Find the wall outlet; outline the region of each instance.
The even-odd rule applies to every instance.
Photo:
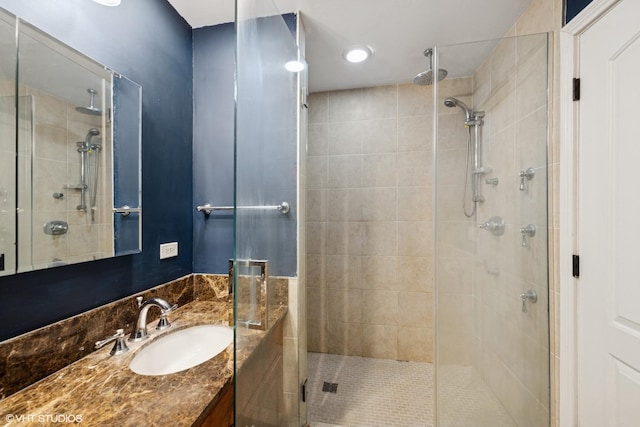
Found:
[[[160,259],[164,259],[178,256],[178,242],[172,242],[168,243],[160,244]]]

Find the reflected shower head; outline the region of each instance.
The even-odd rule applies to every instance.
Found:
[[[428,69],[416,75],[413,81],[414,84],[423,86],[432,85],[434,80],[433,76],[434,72],[432,68],[432,59],[433,49],[426,49],[424,52],[424,56],[428,58]],[[447,70],[439,69],[437,77],[438,81],[443,80],[448,74]]]
[[[449,97],[444,100],[444,104],[445,106],[450,108],[454,107],[458,107],[462,109],[464,111],[466,118],[466,122],[470,121],[472,115],[472,111],[461,101],[453,97]]]
[[[97,92],[96,90],[90,88],[86,90],[90,95],[90,99],[89,106],[84,106],[76,107],[75,109],[79,112],[84,114],[95,115],[101,115],[102,111],[94,105],[94,99]]]

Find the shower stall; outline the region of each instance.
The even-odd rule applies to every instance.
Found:
[[[304,64],[304,29],[300,20],[244,2],[239,5],[237,20],[236,188],[236,263],[261,259],[268,261],[270,274],[287,280],[289,312],[280,346],[282,366],[273,383],[257,386],[236,379],[236,424],[297,425],[324,423],[341,426],[548,426],[550,417],[547,221],[547,48],[547,33],[428,49],[426,71],[396,84],[305,94],[306,72],[287,72],[283,64],[296,58]],[[285,200],[292,205],[288,216],[268,210],[247,210],[242,207],[276,205]],[[249,294],[237,279],[233,288],[237,305]],[[236,330],[243,326],[236,306]],[[236,339],[236,352],[242,353],[243,341]],[[246,413],[248,406],[261,413]]]
[[[410,83],[317,93],[310,96],[307,196],[307,299],[307,319],[311,400],[308,406],[309,420],[339,425],[367,426],[375,420],[385,425],[496,426],[545,426],[549,424],[549,353],[547,255],[547,34],[542,34],[435,48],[432,63]],[[337,384],[337,393],[323,392],[324,383]],[[406,407],[399,415],[390,409]]]

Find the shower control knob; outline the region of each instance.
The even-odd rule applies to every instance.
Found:
[[[535,171],[531,168],[527,168],[526,170],[520,172],[519,177],[520,175],[520,191],[525,191],[525,179],[528,180],[532,180],[535,175]]]
[[[527,246],[527,237],[531,238],[535,236],[536,232],[536,228],[533,224],[529,224],[529,225],[520,228],[520,232],[522,235],[522,246],[525,247]]]
[[[504,219],[498,216],[491,217],[487,222],[478,225],[479,228],[484,229],[491,232],[492,235],[497,236],[504,234],[505,226]]]
[[[526,303],[528,301],[531,303],[536,303],[538,299],[537,293],[534,289],[530,289],[520,294],[520,297],[522,301],[522,312],[526,313],[527,312]]]

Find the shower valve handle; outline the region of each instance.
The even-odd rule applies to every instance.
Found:
[[[531,180],[535,176],[535,172],[532,168],[528,168],[525,170],[520,172],[519,177],[520,175],[520,191],[525,191],[525,179],[527,180]]]
[[[505,227],[505,223],[502,218],[498,216],[494,216],[489,219],[490,220],[477,226],[480,228],[489,231],[495,236],[499,236],[504,234]]]
[[[522,236],[522,246],[525,247],[527,246],[527,237],[534,237],[536,233],[536,228],[533,224],[529,224],[529,225],[520,228],[520,232]]]

